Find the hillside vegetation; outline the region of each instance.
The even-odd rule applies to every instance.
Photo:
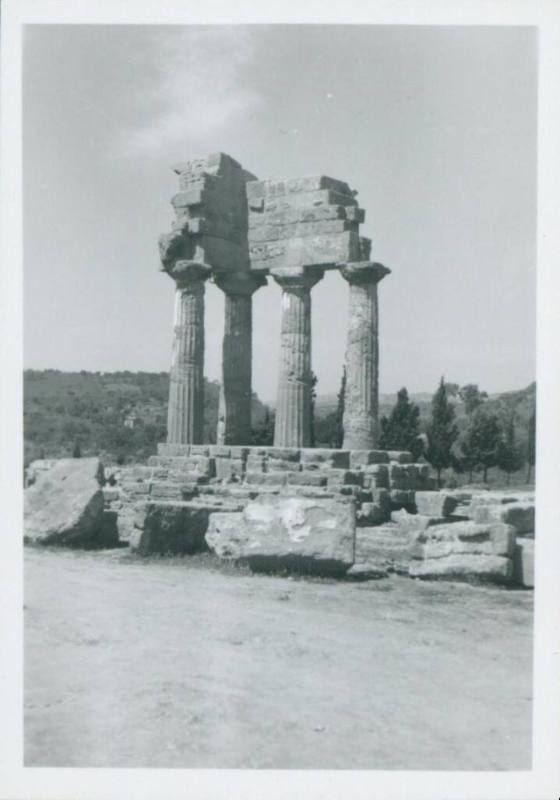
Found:
[[[169,376],[168,372],[64,372],[56,370],[26,370],[24,374],[24,455],[26,464],[37,458],[52,458],[96,454],[109,463],[145,460],[156,451],[157,443],[165,440]],[[528,422],[534,409],[536,386],[533,382],[524,389],[491,396],[485,402],[486,409],[501,416],[514,415],[517,439],[520,443],[527,439]],[[317,445],[329,445],[336,400],[327,395],[318,395],[315,405]],[[205,442],[215,443],[218,410],[219,382],[205,380]],[[272,432],[273,416],[257,396],[253,394],[253,426],[264,431],[264,439],[254,438],[255,443],[267,444]],[[410,398],[420,409],[420,430],[426,432],[431,412],[430,395],[426,393],[411,393]],[[453,384],[448,384],[449,398],[455,409],[455,419],[460,432],[464,431],[468,423],[468,415],[458,394],[453,395]],[[397,396],[389,395],[380,395],[380,417],[389,414]]]
[[[124,371],[108,373],[82,371],[78,373],[53,370],[25,370],[24,376],[24,456],[26,464],[37,458],[57,458],[78,455],[99,454],[106,463],[143,461],[156,452],[157,443],[165,440],[169,378],[168,372],[153,373]],[[218,413],[219,382],[205,380],[205,423],[204,440],[210,443],[215,442]],[[254,394],[253,401],[253,421],[258,422],[264,417],[264,407]]]

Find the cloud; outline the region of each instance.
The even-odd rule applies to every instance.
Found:
[[[135,89],[139,106],[138,123],[125,132],[121,145],[123,152],[130,156],[156,156],[163,152],[169,153],[178,144],[183,151],[186,144],[195,146],[216,141],[232,126],[238,125],[261,105],[261,97],[248,83],[246,78],[255,59],[255,48],[252,34],[245,28],[235,26],[184,27],[175,31],[154,34],[153,49],[146,54],[145,79],[137,81]]]

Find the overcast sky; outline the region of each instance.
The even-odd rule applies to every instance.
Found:
[[[459,383],[475,382],[490,392],[523,387],[535,378],[536,75],[536,36],[532,28],[329,26],[168,27],[170,26],[42,26],[27,27],[24,52],[24,366],[73,370],[168,370],[171,358],[173,282],[158,271],[157,237],[169,229],[173,215],[169,201],[178,186],[171,164],[219,150],[230,154],[261,179],[323,174],[348,181],[367,213],[362,233],[373,238],[372,257],[393,271],[380,285],[381,340],[381,392],[393,392],[405,385],[412,391],[433,391],[441,375]],[[313,365],[320,394],[338,391],[345,347],[348,286],[337,273],[329,273],[313,290]],[[254,296],[253,386],[264,400],[276,396],[281,289],[272,281]],[[206,313],[206,375],[219,379],[224,296],[208,285]]]

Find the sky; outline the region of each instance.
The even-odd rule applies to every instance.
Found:
[[[441,376],[460,384],[473,382],[491,393],[520,388],[535,379],[536,186],[536,33],[530,27],[448,27],[341,25],[167,26],[31,25],[25,30],[23,84],[24,296],[24,364],[28,369],[165,371],[170,367],[174,285],[159,269],[157,238],[169,229],[174,215],[169,201],[179,186],[172,164],[218,151],[227,152],[260,179],[324,174],[349,182],[367,216],[360,233],[373,239],[372,258],[393,270],[380,285],[380,392],[433,391]],[[337,272],[330,272],[312,290],[313,365],[320,395],[338,391],[345,347],[349,287]],[[281,289],[272,281],[254,295],[253,386],[262,399],[274,400],[278,369]],[[214,285],[206,285],[206,376],[220,379],[223,295]]]

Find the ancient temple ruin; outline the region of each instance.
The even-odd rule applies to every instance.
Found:
[[[365,215],[348,183],[324,176],[260,181],[228,155],[221,153],[176,165],[180,191],[172,199],[176,218],[169,234],[161,235],[159,244],[162,267],[176,283],[173,351],[168,414],[168,444],[201,444],[203,435],[204,307],[205,282],[210,278],[225,294],[225,327],[223,343],[222,374],[217,445],[249,445],[251,440],[252,296],[271,276],[281,289],[281,346],[274,441],[275,447],[309,448],[311,424],[311,290],[328,269],[337,269],[349,286],[349,318],[346,354],[346,384],[343,449],[368,451],[376,447],[378,408],[378,312],[377,283],[391,270],[370,260],[371,241],[359,235],[359,227]]]

